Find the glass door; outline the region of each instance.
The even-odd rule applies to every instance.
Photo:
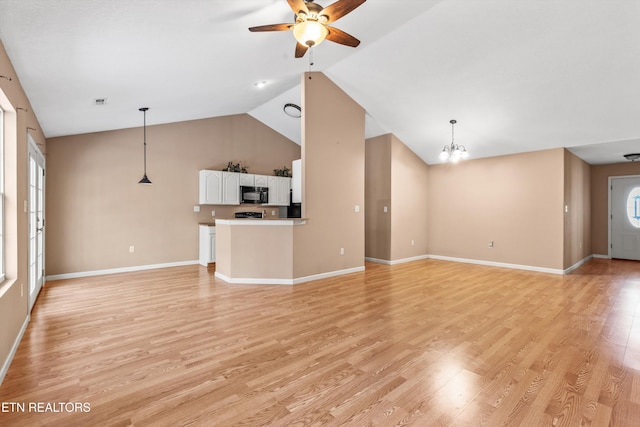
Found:
[[[29,163],[28,172],[29,176],[28,193],[29,249],[29,266],[28,270],[29,278],[29,309],[31,311],[44,282],[44,237],[45,215],[44,202],[45,172],[45,161],[44,156],[31,136],[32,135],[28,135],[29,145]]]

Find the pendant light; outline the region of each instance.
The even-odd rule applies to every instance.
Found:
[[[143,121],[144,140],[144,173],[143,178],[137,183],[142,184],[151,185],[152,183],[147,176],[146,171],[146,116],[146,112],[147,112],[149,108],[147,107],[143,107],[138,110],[143,112],[144,122]]]
[[[466,159],[469,155],[466,149],[463,145],[459,145],[454,143],[454,125],[458,122],[454,119],[450,120],[452,128],[452,140],[450,145],[445,145],[439,157],[444,163],[449,161],[455,163],[462,159]]]

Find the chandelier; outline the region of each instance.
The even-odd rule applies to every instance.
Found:
[[[440,160],[444,162],[450,162],[455,163],[462,159],[466,159],[469,155],[465,147],[466,146],[455,144],[454,141],[454,125],[458,122],[453,119],[450,121],[452,128],[452,140],[450,145],[445,145],[442,151],[439,156]]]

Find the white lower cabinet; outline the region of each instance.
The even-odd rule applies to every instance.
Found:
[[[215,226],[207,225],[199,225],[199,264],[205,266],[216,261]]]

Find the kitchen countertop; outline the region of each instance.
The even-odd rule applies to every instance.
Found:
[[[204,226],[215,226],[217,222],[224,221],[225,224],[228,221],[240,222],[245,223],[252,222],[261,222],[284,221],[288,223],[295,223],[296,221],[304,223],[309,219],[307,218],[277,218],[266,218],[220,218],[216,220],[209,222],[201,222],[197,225]]]
[[[300,225],[305,224],[308,219],[306,218],[257,218],[234,218],[230,219],[219,219],[215,221],[222,225]]]

